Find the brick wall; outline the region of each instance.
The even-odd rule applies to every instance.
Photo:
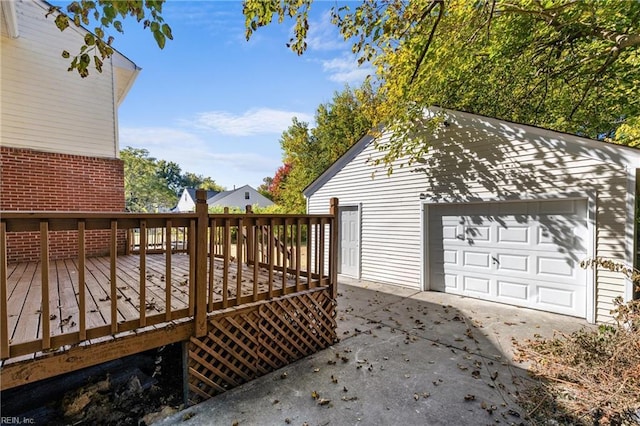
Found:
[[[122,160],[42,152],[26,149],[0,147],[0,211],[69,211],[118,212],[124,211],[124,169]],[[7,254],[9,262],[38,260],[40,247],[39,233],[7,233]],[[51,260],[77,257],[77,233],[73,231],[57,231],[49,233],[49,247]],[[86,247],[88,257],[109,254],[109,231],[86,231]],[[119,249],[124,250],[124,234],[119,234]]]

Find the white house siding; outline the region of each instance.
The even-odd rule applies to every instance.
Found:
[[[110,61],[105,61],[102,74],[91,68],[89,77],[83,79],[75,72],[68,72],[69,60],[61,57],[61,52],[66,49],[72,54],[78,51],[84,35],[72,26],[63,32],[59,31],[53,22],[54,16],[44,17],[48,9],[44,3],[27,0],[19,0],[15,2],[20,36],[14,39],[2,34],[0,47],[2,84],[1,109],[1,143],[6,146],[78,155],[113,158],[118,158],[113,76]]]
[[[627,206],[626,196],[630,175],[627,171],[638,167],[639,154],[628,149],[535,128],[506,123],[469,114],[451,112],[448,118],[450,125],[433,141],[432,150],[422,165],[401,168],[395,167],[392,175],[387,178],[385,170],[371,166],[366,160],[379,158],[381,154],[371,144],[361,152],[311,195],[308,204],[310,213],[326,212],[329,197],[338,197],[342,205],[362,203],[361,248],[361,279],[419,287],[422,266],[421,241],[421,193],[426,195],[426,202],[460,202],[484,200],[533,199],[569,196],[589,197],[596,206],[595,255],[633,264],[632,255],[633,247],[628,246],[627,234],[633,230],[633,217]],[[613,297],[625,295],[625,280],[623,275],[599,270],[595,278],[595,320],[600,321],[609,318]]]
[[[330,197],[337,197],[342,205],[361,204],[361,279],[398,284],[418,288],[420,284],[420,223],[420,203],[419,194],[424,188],[424,184],[406,169],[399,169],[389,178],[383,170],[379,169],[375,179],[371,180],[371,174],[375,169],[365,163],[370,155],[380,155],[371,145],[341,170],[309,199],[309,213],[328,213]]]
[[[273,202],[268,199],[250,186],[246,185],[232,191],[227,195],[209,204],[212,206],[235,207],[243,208],[249,205],[261,207],[267,207],[273,205]],[[245,193],[249,192],[249,199],[245,198]]]

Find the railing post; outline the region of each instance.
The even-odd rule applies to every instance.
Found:
[[[207,191],[201,189],[196,191],[196,212],[197,216],[196,235],[196,268],[195,299],[195,325],[195,337],[201,337],[207,334],[206,304],[207,290],[207,257],[208,219]]]
[[[338,254],[339,246],[338,242],[339,234],[339,203],[338,198],[330,198],[330,213],[332,217],[330,232],[330,243],[329,266],[330,288],[330,297],[335,300],[337,297],[337,286]]]

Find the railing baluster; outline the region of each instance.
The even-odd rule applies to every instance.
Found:
[[[215,278],[215,257],[216,235],[217,231],[216,224],[216,218],[210,220],[210,228],[209,251],[209,290],[208,295],[209,299],[208,308],[208,312],[213,311],[214,296]]]
[[[301,250],[302,246],[301,229],[301,218],[298,217],[296,220],[296,242],[295,259],[296,277],[295,284],[296,292],[301,290],[300,282],[301,268]]]
[[[225,217],[224,222],[224,230],[223,253],[223,262],[224,266],[223,271],[223,288],[222,288],[223,306],[224,308],[228,307],[228,281],[229,275],[230,253],[231,236],[230,227],[230,219],[227,217]],[[228,208],[225,208],[225,214],[228,214]]]
[[[246,246],[246,259],[248,266],[251,262],[255,262],[258,260],[253,256],[254,252],[253,247],[255,243],[254,237],[253,226],[247,225],[246,230],[246,239],[247,243]],[[252,210],[251,205],[246,205],[246,214],[252,214]],[[253,224],[253,220],[249,220],[248,222]]]
[[[41,313],[42,335],[42,349],[45,350],[50,348],[50,318],[49,295],[49,255],[48,232],[48,223],[45,219],[40,222],[40,249],[41,271]]]
[[[319,266],[320,266],[319,271],[319,279],[320,285],[325,285],[325,262],[326,264],[325,257],[325,248],[327,232],[326,226],[327,222],[325,218],[320,219],[320,232],[321,236],[320,241],[319,255],[320,259]]]
[[[238,218],[238,223],[236,237],[236,263],[237,267],[236,276],[236,305],[239,305],[240,303],[242,292],[242,278],[243,238],[243,222],[242,218]]]
[[[140,240],[139,263],[140,274],[139,283],[139,323],[140,327],[146,326],[146,254],[148,241],[147,237],[148,237],[147,225],[146,220],[140,220]]]
[[[110,258],[110,283],[111,315],[111,330],[112,334],[117,333],[118,326],[117,315],[117,231],[118,229],[117,220],[113,219],[111,223]]]
[[[7,253],[6,228],[6,222],[1,222],[0,225],[0,302],[1,317],[0,332],[0,359],[7,359],[10,353],[9,346],[7,294]]]
[[[258,252],[259,247],[258,236],[258,219],[252,218],[253,224],[249,232],[253,235],[253,243],[252,247],[253,251],[253,301],[258,301],[259,281],[258,283],[259,278],[258,271],[259,267]]]
[[[171,320],[171,316],[172,278],[172,243],[173,245],[172,236],[172,222],[169,218],[165,224],[166,243],[165,248],[165,320],[167,321]]]
[[[86,340],[86,287],[85,283],[86,279],[85,275],[86,259],[85,234],[86,224],[84,220],[78,220],[78,288],[79,292],[78,295],[79,299],[78,303],[79,305],[79,340]]]
[[[312,227],[310,218],[306,218],[307,228],[307,254],[306,258],[307,284],[307,288],[311,288],[310,287],[312,276],[312,251],[313,253]]]
[[[269,268],[268,296],[270,300],[273,296],[273,289],[274,267],[275,258],[274,251],[275,242],[274,227],[274,220],[275,219],[271,218],[269,224],[268,232],[269,244],[268,250]]]

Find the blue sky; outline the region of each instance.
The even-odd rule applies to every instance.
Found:
[[[147,149],[152,157],[176,162],[186,171],[208,176],[229,189],[246,184],[257,187],[265,176],[272,176],[282,162],[279,138],[294,116],[313,125],[313,116],[319,104],[331,101],[335,91],[340,91],[348,84],[353,87],[360,84],[372,69],[359,67],[350,51],[351,45],[343,41],[330,21],[329,10],[334,2],[315,1],[312,5],[308,51],[300,57],[285,47],[292,31],[293,22],[276,23],[258,30],[248,42],[245,38],[244,20],[241,1],[209,1],[189,2],[170,0],[164,6],[162,14],[173,30],[174,40],[167,43],[163,51],[158,48],[150,32],[144,30],[132,20],[125,21],[125,34],[116,34],[115,47],[143,69],[119,110],[120,148],[128,146]]]

